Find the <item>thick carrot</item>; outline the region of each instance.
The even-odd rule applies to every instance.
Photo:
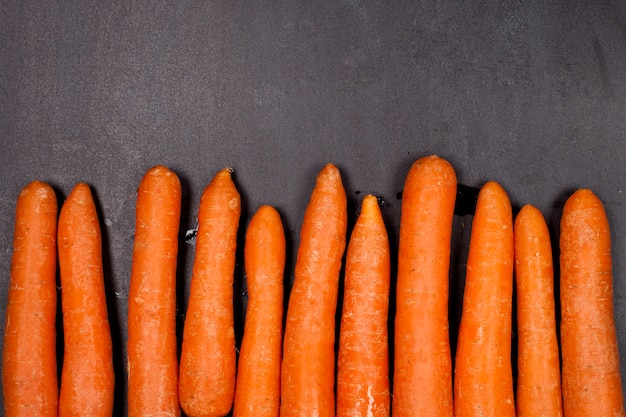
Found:
[[[56,355],[56,283],[57,201],[54,191],[49,185],[39,181],[33,181],[21,190],[16,203],[13,249],[6,312],[6,320],[2,358],[2,381],[4,400],[4,415],[8,417],[17,416],[57,416],[58,392]]]
[[[198,231],[196,239],[196,250],[183,335],[179,382],[179,398],[184,412],[190,417],[224,416],[231,410],[235,387],[236,357],[234,328],[233,287],[237,233],[241,207],[239,194],[231,178],[231,169],[224,169],[218,172],[202,194],[198,216]]]
[[[80,182],[73,189],[63,205],[59,216],[58,227],[58,253],[59,259],[63,321],[64,351],[59,402],[59,416],[111,416],[113,409],[115,380],[112,356],[112,343],[105,296],[102,254],[101,231],[94,201],[89,186]]]
[[[388,333],[387,329],[390,285],[390,260],[388,236],[376,196],[368,195],[363,199],[361,212],[353,229],[347,249],[343,306],[340,328],[337,374],[337,417],[355,416],[388,417],[390,413],[389,356]]]
[[[233,417],[267,417],[279,415],[280,397],[280,368],[282,348],[283,290],[286,245],[284,231],[280,215],[277,210],[270,206],[261,206],[253,217],[247,229],[244,256],[248,293],[248,300],[243,338],[240,351],[233,413]]]
[[[139,186],[136,209],[136,225],[128,305],[128,339],[127,344],[128,366],[128,417],[151,416],[181,416],[177,393],[178,373],[176,327],[176,273],[181,202],[181,184],[175,173],[162,166],[155,166],[146,173]]]
[[[394,372],[393,415],[398,416],[453,416],[452,372],[452,363],[449,339],[448,307],[450,252],[450,245],[457,183],[454,168],[445,160],[436,156],[428,156],[415,161],[406,178],[403,190],[398,257],[394,346]]]
[[[493,417],[515,416],[511,357],[514,245],[511,204],[505,190],[496,182],[488,182],[480,190],[472,226],[466,273],[466,279],[457,349],[454,386],[455,416],[460,417],[486,416]]]
[[[561,327],[563,400],[565,416],[579,417],[594,416],[625,416],[613,306],[612,262],[609,223],[602,203],[594,193],[587,189],[580,189],[569,197],[564,206],[561,222],[560,239],[560,272]]]
[[[560,373],[559,351],[556,324],[554,289],[554,277],[550,237],[546,223],[540,211],[535,206],[525,205],[517,216],[514,223],[515,274],[517,290],[518,354],[517,417],[550,416],[563,416]]]
[[[335,317],[338,293],[338,285],[341,263],[346,243],[347,211],[347,199],[339,171],[333,164],[327,164],[319,173],[304,215],[294,274],[295,278],[288,305],[283,348],[283,361],[281,367],[281,404],[280,415],[284,417],[297,416],[335,416],[334,382],[335,372]]]

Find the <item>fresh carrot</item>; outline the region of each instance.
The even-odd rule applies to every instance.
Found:
[[[389,356],[388,333],[387,329],[390,285],[390,265],[389,240],[377,198],[372,195],[368,195],[363,199],[361,212],[353,229],[347,249],[343,306],[340,328],[337,374],[337,417],[355,416],[386,417],[390,416]]]
[[[514,243],[511,205],[505,190],[496,182],[488,182],[480,190],[472,226],[467,264],[465,287],[457,349],[454,386],[455,416],[460,417],[487,416],[494,417],[515,417],[511,356]]]
[[[176,327],[176,274],[181,203],[181,184],[176,174],[164,166],[155,166],[146,173],[139,186],[136,209],[136,224],[128,305],[128,339],[127,344],[128,366],[128,417],[151,416],[180,416],[177,390],[178,374]]]
[[[58,250],[60,274],[63,321],[64,350],[59,403],[59,416],[111,416],[113,411],[115,377],[112,356],[112,343],[105,296],[102,253],[101,232],[95,204],[89,186],[80,182],[73,189],[63,205],[58,219]]]
[[[393,416],[453,416],[452,372],[452,363],[450,346],[448,313],[450,246],[457,183],[454,168],[445,160],[436,156],[428,156],[415,161],[406,178],[403,190],[398,257],[394,346],[394,365]]]
[[[33,181],[22,189],[18,196],[16,205],[13,250],[11,265],[2,356],[2,381],[4,400],[4,415],[8,417],[19,416],[57,416],[58,392],[56,355],[56,303],[57,199],[51,186],[39,181]]]
[[[202,194],[198,217],[198,231],[196,239],[196,250],[184,327],[180,368],[179,395],[183,411],[190,417],[224,416],[231,410],[235,387],[236,357],[234,327],[233,288],[237,234],[241,207],[239,194],[231,178],[231,169],[224,169],[218,172]]]
[[[590,416],[625,416],[613,306],[612,261],[609,223],[602,203],[594,193],[587,189],[581,189],[572,194],[565,203],[562,214],[560,236],[560,286],[563,402],[565,416],[585,417]]]
[[[281,404],[280,413],[281,417],[302,416],[314,416],[323,417],[335,415],[334,381],[335,375],[335,317],[338,294],[338,282],[346,240],[347,214],[347,199],[339,171],[333,164],[327,164],[319,173],[304,215],[294,274],[295,278],[288,304],[283,349],[283,361],[281,367]]]
[[[554,278],[551,243],[547,225],[540,211],[532,205],[526,205],[520,211],[515,220],[514,227],[515,271],[517,289],[518,354],[517,417],[550,416],[563,416],[560,373],[559,350],[557,336],[554,291]]]
[[[270,206],[261,206],[251,220],[246,233],[244,258],[247,281],[248,299],[245,321],[244,333],[240,351],[234,404],[233,417],[267,417],[279,415],[280,397],[280,368],[282,348],[283,290],[286,245],[284,231],[280,215],[277,210]]]

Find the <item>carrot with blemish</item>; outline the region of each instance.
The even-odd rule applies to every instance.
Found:
[[[202,194],[198,216],[198,231],[196,239],[196,250],[183,334],[180,368],[179,392],[180,402],[184,412],[190,417],[225,416],[232,407],[235,389],[236,357],[234,329],[233,288],[237,234],[241,209],[240,196],[231,177],[231,170],[227,168],[218,172]]]
[[[301,416],[311,416],[326,417],[335,415],[334,381],[335,377],[335,316],[337,303],[339,275],[346,242],[347,212],[347,199],[339,171],[333,164],[327,164],[319,173],[304,215],[295,269],[295,278],[288,303],[281,370],[281,400],[280,415],[284,417]]]
[[[512,328],[512,299],[513,287],[514,243],[511,205],[505,190],[496,182],[488,182],[480,190],[472,226],[467,264],[461,319],[456,356],[454,390],[455,417],[515,417],[511,356]]]
[[[388,320],[390,281],[390,261],[388,236],[376,196],[368,195],[363,199],[361,211],[351,235],[347,250],[345,272],[343,307],[340,325],[340,333],[337,374],[337,417],[355,416],[386,417],[390,415]]]
[[[394,346],[394,364],[393,415],[398,416],[453,416],[452,372],[452,362],[449,339],[448,303],[449,287],[450,245],[457,184],[455,171],[449,162],[437,156],[429,156],[417,160],[408,171],[403,190],[398,257]]]
[[[104,283],[101,231],[94,201],[89,186],[80,182],[73,189],[63,205],[58,219],[58,250],[60,274],[63,321],[64,350],[59,403],[59,416],[111,416],[113,411],[114,391],[115,380],[112,356],[112,343],[107,311]]]
[[[233,417],[267,417],[279,415],[280,397],[280,370],[282,347],[283,291],[286,245],[284,231],[280,215],[276,209],[270,206],[261,206],[251,220],[246,231],[244,255],[245,268],[247,280],[248,298],[243,339],[240,351],[233,412]]]
[[[564,414],[569,417],[606,416],[625,416],[616,332],[614,320],[611,243],[609,224],[602,202],[591,190],[581,189],[572,194],[567,200],[563,209],[560,234],[560,274],[562,373],[562,382]]]
[[[142,179],[138,191],[136,210],[136,224],[128,305],[128,339],[127,344],[128,366],[128,417],[153,416],[181,416],[177,393],[178,381],[177,341],[176,334],[176,277],[181,200],[181,185],[178,176],[166,167],[157,166],[150,169]]]
[[[6,320],[2,356],[2,379],[4,415],[8,417],[40,415],[45,416],[57,416],[58,396],[56,349],[56,314],[57,296],[56,287],[57,243],[57,200],[53,189],[48,184],[38,181],[33,181],[22,189],[18,196],[16,206],[13,247],[5,318]]]

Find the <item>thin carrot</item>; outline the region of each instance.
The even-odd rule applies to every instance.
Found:
[[[101,231],[94,201],[89,186],[80,182],[73,189],[63,205],[59,216],[58,227],[58,249],[63,320],[64,350],[59,403],[59,416],[111,416],[113,411],[115,377],[112,358],[112,343],[105,296],[102,254]]]
[[[46,416],[57,416],[58,392],[56,355],[56,301],[57,199],[51,186],[39,181],[33,181],[22,189],[17,199],[15,218],[13,250],[11,265],[2,356],[2,381],[4,400],[4,415],[8,417],[37,415]]]
[[[612,262],[609,223],[602,203],[594,193],[587,189],[581,189],[572,194],[566,202],[562,213],[560,237],[560,272],[562,371],[563,401],[565,415],[578,417],[595,416],[625,416],[613,306]]]
[[[450,245],[457,183],[454,168],[445,160],[435,155],[418,159],[412,166],[406,178],[403,191],[399,242],[394,345],[394,379],[393,416],[453,416],[452,372],[452,363],[449,339],[448,305],[450,252]]]
[[[235,387],[236,357],[234,328],[233,287],[237,233],[241,207],[239,194],[231,178],[231,169],[223,169],[217,173],[202,195],[198,215],[198,233],[196,239],[196,251],[183,335],[180,369],[179,394],[181,406],[189,417],[225,416],[231,410]]]
[[[243,338],[240,352],[233,413],[233,417],[267,417],[279,415],[280,397],[280,368],[282,348],[283,290],[286,245],[284,231],[280,215],[277,210],[270,206],[261,206],[253,217],[247,229],[244,256],[248,293],[248,300]]]
[[[504,417],[515,416],[511,357],[514,245],[511,204],[505,190],[496,182],[488,182],[480,190],[472,226],[467,264],[465,287],[457,349],[454,387],[455,417],[479,416]]]
[[[535,206],[525,205],[515,219],[514,228],[515,258],[515,273],[517,288],[518,354],[518,372],[516,405],[518,417],[549,416],[563,416],[560,373],[559,350],[557,337],[554,292],[554,278],[551,243],[547,225],[540,211]]]
[[[128,339],[127,344],[128,366],[128,417],[149,416],[181,416],[177,393],[178,373],[176,327],[176,273],[181,202],[181,184],[175,173],[162,166],[155,166],[146,173],[139,186],[136,209],[136,226],[128,305]]]
[[[340,328],[337,381],[337,417],[355,416],[386,417],[390,416],[389,356],[388,333],[387,329],[390,285],[390,265],[389,240],[377,198],[372,195],[368,195],[363,199],[361,212],[353,229],[347,249],[343,306]]]
[[[347,211],[347,200],[339,171],[333,164],[327,164],[319,173],[305,213],[300,235],[300,241],[295,268],[295,279],[288,304],[283,349],[283,361],[281,367],[281,417],[299,416],[335,416],[334,384],[335,370],[335,317],[338,293],[338,285],[341,263],[346,243]]]

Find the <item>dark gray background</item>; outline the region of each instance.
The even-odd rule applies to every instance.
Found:
[[[182,314],[193,258],[193,245],[185,242],[184,233],[196,225],[197,206],[202,189],[222,166],[231,166],[243,199],[243,227],[260,204],[275,204],[284,218],[290,251],[287,280],[291,278],[301,220],[317,171],[329,160],[341,168],[350,203],[352,221],[363,193],[375,193],[385,201],[383,208],[394,252],[397,245],[401,187],[411,162],[433,152],[447,158],[456,168],[460,184],[475,187],[494,179],[506,188],[516,209],[531,202],[545,214],[554,238],[558,237],[558,224],[564,199],[578,187],[590,187],[603,199],[612,226],[616,315],[622,358],[622,373],[626,375],[626,182],[626,3],[621,1],[569,2],[407,1],[393,2],[347,0],[322,2],[292,1],[71,2],[1,1],[0,14],[0,252],[2,323],[10,265],[15,199],[20,189],[34,178],[49,182],[57,189],[60,203],[76,182],[88,182],[95,192],[103,227],[107,293],[114,340],[117,377],[116,415],[125,415],[125,323],[134,223],[135,189],[146,170],[156,164],[165,164],[181,175],[184,191],[181,231],[180,308]],[[463,273],[471,216],[457,216],[453,243],[451,311],[454,343],[462,292]],[[238,291],[243,288],[241,266],[237,271]],[[238,320],[245,305],[237,297]]]

